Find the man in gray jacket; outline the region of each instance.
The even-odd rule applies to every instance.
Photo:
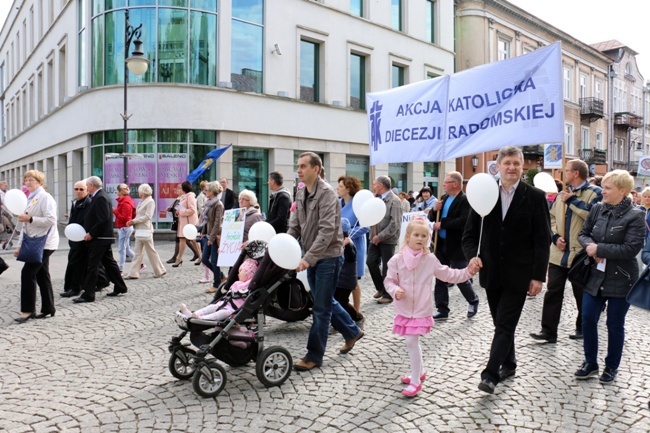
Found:
[[[305,253],[301,260],[296,272],[307,270],[307,276],[314,302],[312,313],[313,319],[307,343],[307,355],[299,360],[293,367],[298,371],[307,371],[322,365],[328,337],[330,323],[345,339],[345,344],[338,350],[342,354],[346,354],[352,349],[357,341],[363,337],[364,333],[354,322],[349,315],[333,297],[340,269],[340,257],[343,252],[343,240],[341,225],[340,207],[336,193],[332,187],[319,176],[322,171],[322,162],[319,156],[312,152],[305,152],[299,156],[297,167],[297,175],[305,185],[296,195],[296,213],[290,220],[288,234],[300,240]]]
[[[396,246],[399,240],[400,230],[403,213],[399,197],[394,194],[391,190],[391,179],[387,176],[378,176],[373,183],[373,192],[384,201],[386,208],[386,212],[384,218],[375,226],[371,227],[371,236],[366,263],[373,282],[377,291],[374,297],[381,304],[387,304],[393,301],[392,297],[387,293],[384,286],[384,282],[387,272],[387,264],[390,259],[394,255]]]

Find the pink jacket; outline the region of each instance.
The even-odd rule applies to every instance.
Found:
[[[471,275],[467,269],[453,269],[441,264],[434,254],[429,253],[422,257],[416,269],[409,271],[404,264],[401,251],[392,257],[388,263],[388,271],[384,283],[387,292],[394,298],[397,290],[401,288],[406,292],[400,301],[396,300],[393,303],[396,314],[409,318],[423,318],[433,315],[432,285],[434,277],[450,283],[460,283],[470,279]]]

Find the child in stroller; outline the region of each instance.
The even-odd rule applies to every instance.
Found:
[[[239,266],[238,276],[239,280],[231,285],[229,294],[232,296],[223,298],[219,301],[202,308],[193,312],[189,310],[185,304],[182,303],[179,311],[186,316],[200,319],[221,321],[226,319],[242,306],[249,291],[248,287],[259,265],[255,260],[248,258]]]

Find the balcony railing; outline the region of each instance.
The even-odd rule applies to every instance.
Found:
[[[581,159],[588,164],[607,164],[607,151],[598,149],[580,149],[579,152],[580,159]]]
[[[640,128],[643,126],[643,121],[642,117],[628,112],[624,112],[620,113],[615,113],[614,122],[615,126],[623,127]]]
[[[585,98],[580,98],[579,100],[581,108],[581,116],[588,117],[591,123],[592,122],[604,117],[604,104],[603,100],[592,97]]]

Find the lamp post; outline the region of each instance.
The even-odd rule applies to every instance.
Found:
[[[147,72],[149,60],[144,55],[142,51],[142,46],[143,42],[140,40],[142,24],[134,28],[129,22],[129,10],[125,9],[125,43],[124,56],[125,60],[124,71],[124,112],[121,116],[124,122],[123,133],[123,147],[124,169],[124,183],[130,188],[128,177],[128,121],[130,117],[127,110],[127,93],[129,72],[139,76]],[[131,57],[127,57],[132,40],[134,44],[134,50]]]
[[[472,155],[471,161],[473,172],[476,172],[476,169],[478,165],[479,159],[476,154],[473,157]]]

